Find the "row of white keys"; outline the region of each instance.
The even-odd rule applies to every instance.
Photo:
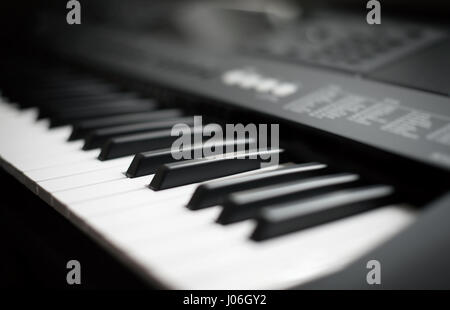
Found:
[[[35,120],[37,113],[36,109],[30,109],[22,111],[17,110],[17,107],[9,106],[6,103],[2,102],[2,106],[8,111],[2,114],[3,119],[0,123],[0,150],[3,158],[13,160],[18,156],[25,153],[30,152],[30,147],[34,141],[48,140],[50,136],[41,134],[46,130],[46,122],[35,122]],[[44,148],[38,148],[35,152],[40,152]],[[12,112],[13,109],[16,112]]]
[[[197,288],[203,287],[217,277],[221,279],[220,285],[222,288],[240,283],[240,279],[244,279],[247,288],[281,288],[300,283],[305,280],[307,276],[316,276],[331,272],[356,259],[364,253],[409,224],[413,218],[409,214],[395,209],[385,208],[370,213],[364,214],[275,239],[259,245],[247,239],[238,241],[231,251],[219,250],[213,254],[201,257],[194,252],[190,259],[196,262],[196,268],[192,268],[189,264],[176,263],[176,268],[170,270],[185,279],[190,279]],[[210,261],[215,261],[214,266],[208,265]],[[244,267],[236,270],[235,266],[240,265]],[[316,270],[313,274],[309,273],[310,270]]]
[[[19,114],[9,118],[1,123],[0,128],[0,141],[2,158],[9,162],[21,171],[25,171],[47,167],[72,162],[93,156],[95,153],[85,153],[80,150],[82,145],[80,141],[68,143],[64,143],[72,129],[68,126],[50,130],[48,128],[48,121],[44,120],[36,122],[37,112],[33,109],[18,112]],[[97,156],[99,151],[96,151]]]
[[[27,110],[19,115],[22,115],[19,122],[17,118],[4,126],[5,130],[0,131],[4,133],[5,139],[13,146],[8,146],[10,160],[15,167],[21,170],[26,177],[38,183],[48,181],[49,183],[49,192],[87,185],[122,178],[124,178],[123,172],[128,166],[133,156],[105,162],[98,161],[97,157],[100,150],[85,151],[81,151],[82,141],[70,142],[65,142],[71,131],[70,126],[49,130],[47,124],[41,125],[43,121],[35,122],[36,112],[30,113]],[[25,133],[34,132],[34,140],[23,139],[17,132],[24,132]],[[16,131],[17,134],[12,138],[6,134],[12,125],[21,129]],[[92,173],[83,177],[81,174],[87,172]],[[54,179],[66,177],[60,182]],[[113,171],[107,169],[118,167],[120,168]],[[67,177],[74,175],[76,175],[73,180]],[[12,111],[16,108],[7,107]],[[33,154],[28,153],[34,149]],[[98,170],[104,171],[98,174]]]
[[[235,242],[246,248],[253,243],[247,239],[250,230],[245,225],[243,234],[242,228],[235,230],[234,225],[223,227],[214,223],[217,212],[216,208],[194,212],[187,210],[185,206],[193,189],[188,186],[153,193],[156,199],[150,199],[140,204],[132,199],[137,192],[130,193],[123,197],[118,196],[114,199],[108,198],[72,205],[72,211],[94,227],[107,239],[128,249],[127,253],[135,253],[139,256],[151,261],[151,266],[158,266],[161,270],[165,270],[161,264],[166,264],[168,269],[173,270],[187,261],[189,265],[176,272],[181,273],[187,270],[195,275],[198,270],[190,265],[194,261],[201,259],[205,252],[220,247],[220,251]],[[396,210],[390,217],[391,227],[389,225],[378,234],[371,231],[370,236],[376,236],[378,241],[393,231],[400,229],[412,219],[411,214],[405,210],[400,211]],[[107,205],[115,200],[119,202],[115,206],[108,210]],[[186,252],[181,249],[187,249],[194,257],[190,260]],[[172,261],[178,257],[183,257],[183,261]],[[151,256],[147,257],[149,249],[152,256],[156,254],[156,258]],[[212,263],[211,268],[219,267],[216,263]],[[291,253],[287,251],[285,256],[289,258]],[[216,257],[212,261],[218,262],[220,257]],[[177,253],[173,253],[173,249],[180,249]],[[332,237],[334,233],[332,231],[328,237]],[[97,212],[99,207],[104,212]],[[216,255],[223,255],[219,250]],[[240,260],[240,254],[235,259]],[[374,219],[381,218],[376,215]],[[386,225],[384,219],[382,225]],[[371,244],[369,239],[367,244]]]
[[[189,287],[198,288],[204,288],[211,283],[211,288],[284,288],[294,284],[299,284],[310,276],[316,276],[331,272],[355,259],[366,251],[411,222],[412,218],[408,213],[391,214],[391,210],[381,209],[374,213],[370,213],[314,228],[259,244],[248,239],[249,233],[242,236],[235,237],[229,232],[221,232],[225,238],[231,237],[226,243],[209,242],[207,251],[201,251],[189,250],[189,253],[183,252],[184,260],[177,260],[178,255],[160,256],[158,261],[161,269],[181,279],[185,279]],[[209,234],[221,229],[215,226],[210,229]],[[183,234],[193,240],[198,236]],[[160,250],[153,244],[155,251]],[[315,269],[313,274],[308,272]],[[195,243],[191,246],[195,249]]]
[[[114,195],[140,189],[149,189],[145,186],[149,184],[149,180],[148,176],[138,177],[140,178],[129,179],[124,175],[121,179],[104,182],[97,184],[56,192],[52,195],[60,202],[66,204],[71,204]]]
[[[292,271],[296,264],[291,261],[292,257],[299,257],[298,268],[314,268],[318,256],[326,256],[335,251],[331,245],[337,245],[341,253],[335,253],[337,258],[341,256],[340,260],[330,260],[323,267],[323,271],[331,272],[342,264],[356,258],[366,250],[390,236],[411,222],[414,216],[408,209],[394,208],[385,208],[369,213],[313,229],[317,232],[311,237],[310,247],[301,246],[302,234],[308,235],[307,231],[279,238],[268,242],[256,243],[247,239],[253,227],[251,221],[229,226],[220,226],[214,222],[220,210],[213,208],[194,212],[184,208],[189,198],[180,196],[143,205],[138,209],[120,213],[120,216],[109,215],[91,216],[84,218],[114,244],[118,244],[129,254],[140,259],[142,264],[165,273],[164,278],[169,278],[181,288],[275,288],[277,283],[281,289],[289,281],[276,272],[264,273],[265,267],[272,263],[274,269],[279,264],[281,272],[289,261],[292,266],[287,269]],[[299,248],[310,256],[310,260],[298,255]],[[258,279],[271,276],[258,284],[252,281],[245,283],[249,279]],[[239,276],[245,274],[251,269],[255,274],[248,278]],[[279,275],[280,281],[271,281],[274,275]],[[293,280],[300,281],[301,277],[297,275]],[[221,273],[227,266],[231,270]],[[176,282],[181,279],[185,280],[184,284]],[[348,253],[353,253],[348,258],[344,255]],[[338,230],[345,232],[345,237]]]
[[[81,161],[74,162],[69,165],[59,165],[42,169],[34,170],[26,172],[25,173],[26,176],[38,182],[42,182],[48,180],[65,177],[78,174],[83,174],[88,172],[92,172],[98,170],[110,169],[115,167],[119,167],[119,170],[122,172],[126,171],[133,158],[133,156],[129,156],[121,158],[105,161],[100,161],[95,157],[89,158],[85,160]]]

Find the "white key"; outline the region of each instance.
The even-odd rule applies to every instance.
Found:
[[[139,178],[130,179],[123,176],[123,178],[118,180],[103,183],[69,190],[57,192],[54,193],[54,198],[63,203],[68,204],[85,201],[98,198],[105,197],[133,190],[147,188],[145,187],[149,184],[149,180],[148,176],[139,177]]]
[[[81,212],[82,214],[91,216],[99,213],[102,214],[116,210],[120,210],[125,209],[151,201],[153,198],[158,200],[183,195],[185,195],[188,200],[198,184],[187,185],[178,187],[156,192],[149,190],[146,188],[138,190],[96,200],[92,200],[74,204],[73,207],[77,212]],[[275,169],[275,167],[266,167],[258,170],[245,172],[231,176],[224,177],[216,180],[222,180],[231,178],[235,178],[268,170]],[[153,176],[154,175],[149,175],[149,184]]]
[[[131,209],[135,207],[144,206],[150,203],[167,199],[169,197],[190,196],[196,187],[194,184],[159,192],[155,192],[147,188],[140,189],[108,197],[77,203],[71,205],[72,209],[79,215],[85,217],[91,217],[115,214],[124,210]]]
[[[328,273],[340,267],[361,255],[366,251],[389,237],[410,223],[413,218],[412,213],[396,208],[386,208],[346,219],[275,239],[267,243],[257,243],[250,241],[244,236],[231,237],[225,245],[229,247],[222,247],[223,243],[212,242],[206,251],[196,251],[196,243],[191,241],[202,238],[206,231],[196,234],[180,229],[177,244],[172,244],[170,239],[162,239],[160,244],[151,243],[146,252],[143,247],[133,247],[129,250],[148,263],[157,264],[159,269],[169,278],[186,283],[180,287],[203,288],[285,288],[322,273]],[[160,254],[169,250],[169,254],[183,243],[193,248],[189,253],[182,251],[176,255],[165,256]],[[215,234],[213,228],[207,235]],[[128,247],[128,242],[121,246]],[[312,274],[307,270],[315,270]],[[318,272],[317,268],[321,269],[321,273]]]
[[[95,157],[81,161],[76,162],[69,165],[60,165],[48,168],[41,169],[25,172],[24,175],[37,182],[78,174],[115,167],[128,167],[132,160],[134,156],[129,156],[121,158],[105,161],[100,161]],[[123,171],[127,170],[125,168]]]
[[[98,184],[114,180],[123,179],[124,177],[123,170],[124,166],[120,166],[99,170],[93,171],[81,174],[72,175],[64,177],[38,182],[38,185],[43,188],[48,192],[54,192],[67,190],[85,186]]]

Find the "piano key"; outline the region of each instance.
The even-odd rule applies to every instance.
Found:
[[[28,93],[35,97],[39,97],[44,96],[44,97],[55,94],[65,94],[73,92],[82,92],[101,91],[110,90],[115,88],[112,84],[102,81],[94,79],[80,78],[75,78],[75,79],[47,81],[47,83],[39,83],[39,87],[33,89]]]
[[[25,88],[36,91],[42,91],[48,88],[54,88],[63,87],[71,85],[77,85],[86,81],[87,84],[92,83],[100,82],[101,80],[92,76],[82,75],[71,72],[57,72],[53,71],[51,72],[46,68],[37,68],[37,70],[22,70],[16,67],[13,73],[13,77],[16,79],[20,79],[25,80]],[[23,85],[20,85],[20,88],[23,88]],[[11,79],[12,77],[8,78]]]
[[[128,203],[128,208],[120,208],[116,209],[111,212],[102,212],[85,209],[84,216],[94,217],[97,219],[97,223],[116,231],[122,231],[123,235],[130,234],[134,234],[132,226],[136,223],[141,222],[141,219],[147,219],[151,223],[156,213],[161,217],[163,216],[170,216],[177,213],[179,209],[179,206],[185,203],[187,195],[193,191],[194,187],[189,185],[188,186],[172,189],[169,193],[165,192],[163,195],[150,191],[146,191],[154,193],[152,199],[147,198],[145,203],[136,204],[134,201],[133,204]],[[180,223],[180,227],[190,225],[193,223]],[[173,223],[178,222],[177,218],[173,218]],[[160,233],[165,233],[162,229]]]
[[[161,192],[155,192],[144,188],[118,194],[113,196],[103,197],[96,199],[80,202],[73,204],[73,209],[77,211],[78,214],[85,217],[102,216],[108,216],[114,214],[123,212],[123,211],[138,207],[148,208],[149,206],[153,206],[156,201],[164,201],[169,198],[182,196],[185,197],[192,193],[195,188],[195,185],[188,185]],[[149,176],[150,179],[153,176]]]
[[[26,119],[22,118],[17,118],[12,122],[1,122],[0,128],[6,128],[9,126],[14,126],[15,130],[1,130],[0,137],[0,149],[5,148],[2,153],[12,161],[17,163],[27,159],[32,160],[46,155],[50,156],[66,149],[73,150],[80,147],[79,143],[62,143],[70,133],[70,128],[62,127],[56,130],[48,131],[46,121],[35,122],[31,119]]]
[[[36,162],[36,163],[41,159],[45,160],[45,156],[50,156],[69,151],[75,151],[81,148],[81,144],[78,142],[65,144],[61,143],[67,136],[67,131],[63,130],[46,135],[45,133],[40,133],[38,127],[30,127],[31,132],[28,132],[28,134],[15,132],[13,135],[6,136],[3,146],[6,150],[3,153],[4,158],[8,158],[8,160],[19,165]],[[30,166],[29,170],[36,167]],[[4,140],[1,137],[0,140]]]
[[[106,128],[116,126],[143,122],[160,119],[165,119],[170,118],[181,117],[183,113],[181,110],[175,109],[167,109],[165,110],[159,110],[143,113],[129,114],[117,116],[99,118],[83,121],[78,122],[73,125],[73,130],[69,138],[69,141],[84,138],[90,131],[102,128]]]
[[[81,108],[85,108],[97,106],[105,106],[109,104],[125,104],[133,102],[139,103],[152,102],[148,99],[139,97],[138,93],[125,91],[113,91],[109,92],[104,92],[96,94],[81,94],[67,95],[60,98],[42,99],[34,103],[38,107],[43,111],[40,114],[40,118],[51,115],[60,111]]]
[[[385,206],[393,203],[396,198],[394,195],[394,189],[390,186],[375,185],[359,188],[338,191],[319,197],[301,200],[290,203],[278,204],[262,209],[257,218],[257,225],[255,230],[252,235],[252,239],[259,241],[311,227],[367,211],[379,207]]]
[[[133,134],[154,132],[154,131],[173,128],[172,127],[177,124],[185,124],[191,127],[194,123],[193,117],[183,117],[179,118],[172,118],[161,120],[135,124],[124,125],[107,128],[98,129],[92,132],[86,137],[84,146],[83,147],[84,150],[89,150],[100,147],[109,139],[115,137]]]
[[[132,192],[116,195],[114,201],[107,197],[88,201],[76,204],[76,208],[83,216],[94,217],[101,217],[101,221],[108,227],[114,226],[119,230],[127,230],[122,232],[125,234],[133,229],[125,226],[132,225],[136,221],[137,217],[141,220],[147,216],[149,221],[155,214],[150,210],[154,210],[160,215],[168,216],[180,210],[180,206],[184,205],[195,188],[195,184],[188,185],[172,188],[162,192],[157,192],[140,189]],[[238,175],[225,177],[221,179],[228,179],[253,173],[255,172],[245,172]],[[135,201],[135,197],[148,198],[140,202]],[[150,205],[141,202],[145,201],[149,201],[150,196],[153,198]],[[262,171],[273,169],[270,167],[261,168]],[[158,203],[162,203],[162,208],[158,207]],[[179,226],[191,224],[180,223]],[[166,203],[170,200],[170,204]]]
[[[72,78],[59,79],[52,79],[44,81],[39,81],[35,88],[31,88],[27,94],[30,94],[30,96],[35,96],[41,94],[51,93],[56,91],[69,90],[69,91],[74,90],[94,88],[98,85],[98,86],[102,87],[103,85],[111,87],[112,85],[98,79],[93,78],[77,77],[70,77]]]
[[[104,182],[116,180],[124,178],[123,171],[124,165],[120,165],[115,167],[110,167],[103,169],[98,170],[90,171],[83,173],[56,178],[52,178],[38,183],[38,185],[46,189],[47,192],[51,193],[90,185],[99,184]]]
[[[124,176],[120,179],[106,182],[89,186],[83,186],[83,187],[60,191],[53,193],[54,198],[61,202],[65,204],[70,204],[113,195],[143,188],[145,188],[149,181],[148,177],[143,177],[132,179],[127,178]]]
[[[311,231],[306,234],[299,233],[256,247],[241,241],[222,249],[211,246],[208,251],[202,253],[203,257],[199,255],[190,255],[183,251],[183,260],[168,255],[160,258],[158,266],[172,275],[171,280],[176,275],[186,280],[185,286],[199,288],[210,287],[225,289],[232,287],[244,288],[272,288],[288,287],[297,282],[305,282],[313,278],[325,275],[340,269],[367,250],[393,235],[410,223],[407,212],[397,212],[394,208],[375,213],[373,217],[361,216],[356,220],[353,219],[331,224],[324,229]],[[152,262],[156,261],[152,255],[147,252],[145,258]],[[192,240],[196,235],[184,233]],[[153,244],[153,250],[158,251],[161,249]],[[382,219],[389,223],[384,228]],[[323,247],[318,247],[317,244],[327,244]],[[380,233],[379,227],[383,227],[383,231]],[[166,247],[174,246],[166,243]],[[163,247],[161,252],[167,252]],[[144,250],[134,250],[140,253]],[[218,277],[222,280],[212,280]]]
[[[118,89],[117,86],[103,80],[93,78],[73,77],[75,78],[63,79],[53,79],[40,81],[38,82],[34,81],[28,88],[29,92],[26,93],[34,97],[47,97],[47,96],[70,93],[94,93],[110,91]]]
[[[12,123],[16,123],[23,122],[29,124],[34,123],[34,121],[36,117],[36,113],[37,109],[30,109],[24,110],[24,112],[23,113],[19,111],[15,107],[11,106],[8,110],[1,114],[4,116],[4,119],[0,125],[5,128],[10,129],[11,128],[10,124]]]
[[[244,270],[251,261],[258,262],[257,268],[252,267],[252,270],[264,270],[260,265],[268,264],[275,266],[274,261],[280,266],[291,256],[293,249],[302,249],[306,247],[294,242],[305,241],[305,238],[292,238],[281,247],[269,242],[270,251],[265,251],[260,247],[253,246],[251,242],[247,241],[245,232],[239,237],[228,230],[219,229],[211,223],[216,216],[216,212],[211,213],[209,217],[205,217],[198,227],[187,224],[181,228],[176,225],[167,225],[173,218],[177,219],[176,223],[188,223],[192,220],[196,221],[198,213],[182,212],[180,208],[177,213],[168,213],[162,218],[157,214],[168,205],[163,202],[154,208],[145,208],[154,211],[153,215],[149,213],[134,224],[132,232],[126,233],[127,222],[136,217],[126,216],[121,230],[119,222],[109,226],[104,217],[87,217],[95,224],[98,220],[104,223],[100,227],[107,237],[116,236],[113,240],[115,244],[127,249],[127,253],[132,253],[150,266],[157,266],[173,275],[176,273],[190,279],[181,287],[191,287],[197,285],[196,287],[209,287],[216,285],[224,285],[223,281],[211,279],[207,274],[212,273],[222,278],[232,273],[235,280],[227,283],[233,287],[242,282],[237,280],[235,276]],[[350,225],[353,229],[346,229],[347,236],[342,236],[342,229],[349,225],[341,225],[336,229],[330,228],[330,233],[324,234],[324,230],[319,231],[308,241],[316,247],[307,247],[309,253],[319,251],[324,259],[330,257],[329,252],[317,247],[317,243],[321,240],[328,240],[327,244],[332,240],[340,240],[340,248],[345,250],[337,253],[351,253],[359,256],[362,250],[354,251],[360,247],[369,247],[387,235],[384,229],[380,230],[378,227],[398,229],[398,225],[409,219],[407,214],[399,214],[397,223],[395,214],[389,213],[380,221],[374,222],[372,217],[372,226],[366,221],[360,225],[361,234],[355,235],[354,225]],[[231,243],[225,242],[206,242],[211,246],[206,252],[197,247],[197,241],[207,237],[220,240],[218,233],[223,233],[219,236],[233,235],[241,250],[241,257],[235,254],[240,253],[238,249],[223,246]],[[234,264],[235,269],[218,275],[218,269]],[[305,262],[310,268],[312,262],[317,262],[318,258],[309,256]],[[369,244],[355,240],[356,236],[370,237],[365,239]],[[267,280],[259,283],[263,287],[271,282]],[[346,259],[341,260],[342,264],[350,260],[347,254]],[[199,286],[199,281],[203,276],[205,281]],[[373,227],[372,233],[367,232],[368,227]],[[247,265],[243,266],[238,261],[245,261]],[[160,229],[164,229],[164,234],[158,233]],[[174,254],[174,249],[182,249],[178,252]],[[222,259],[224,255],[228,256],[226,260]],[[185,250],[189,256],[184,256]],[[122,217],[117,216],[118,222]],[[235,225],[229,227],[234,230]],[[179,238],[172,238],[175,234]],[[341,242],[347,240],[345,244]],[[205,243],[200,241],[200,245]],[[277,252],[277,256],[272,255]],[[232,259],[229,254],[233,254]],[[261,280],[261,275],[257,278]]]
[[[39,100],[35,99],[32,100],[24,106],[35,106],[39,107],[40,111],[37,119],[42,119],[51,116],[59,110],[72,108],[79,107],[87,107],[95,104],[106,103],[115,101],[136,100],[136,95],[133,93],[114,93],[109,93],[89,95],[82,95],[64,96],[63,98],[47,99],[43,99]]]
[[[213,223],[213,219],[217,217],[220,207],[216,207],[200,210],[200,212],[195,212],[200,216],[190,217],[199,223],[193,227],[190,225],[182,225],[191,221],[186,221],[186,213],[174,208],[165,212],[160,211],[169,209],[163,207],[150,213],[144,215],[143,217],[155,226],[159,228],[159,222],[162,218],[174,224],[179,221],[181,227],[178,231],[172,227],[168,227],[164,228],[164,234],[158,238],[157,230],[146,230],[142,227],[136,226],[136,230],[121,233],[120,240],[125,242],[130,246],[137,249],[141,247],[143,243],[150,242],[154,244],[160,244],[162,240],[166,240],[170,242],[177,241],[185,241],[186,236],[181,236],[179,232],[182,231],[192,237],[197,237],[188,245],[181,245],[172,251],[166,249],[160,253],[155,253],[155,256],[161,256],[171,260],[170,256],[181,250],[185,253],[191,256],[195,256],[194,251],[207,251],[219,244],[223,247],[231,246],[236,240],[248,242],[246,237],[254,230],[254,223],[250,221],[243,222],[232,226],[224,226],[226,229],[218,229],[218,226]],[[116,223],[116,225],[103,225],[107,229],[113,229],[117,232],[120,231],[124,223],[128,222],[127,218],[124,222]],[[103,215],[89,214],[96,218],[95,221],[107,221],[108,214]],[[178,204],[182,204],[186,201],[179,199]],[[152,223],[158,217],[158,222]],[[131,215],[130,220],[134,217]],[[134,222],[135,225],[140,223]]]
[[[99,154],[99,150],[92,150],[88,152],[77,152],[73,154],[68,152],[58,153],[50,156],[48,155],[40,157],[19,161],[18,160],[17,165],[24,171],[32,171],[46,168],[64,164],[70,164],[92,158],[96,158]]]
[[[30,113],[30,119],[18,119],[17,117],[15,121],[6,121],[2,122],[3,128],[10,128],[16,126],[15,130],[11,130],[5,131],[1,134],[4,138],[8,139],[9,137],[9,142],[14,142],[18,145],[22,145],[28,142],[31,142],[35,140],[34,138],[43,140],[49,140],[66,139],[70,133],[70,127],[61,127],[56,130],[48,131],[48,121],[44,120],[37,122],[33,121],[33,117]],[[35,131],[30,132],[30,129]]]
[[[66,164],[53,166],[48,168],[40,169],[24,172],[25,176],[37,182],[73,175],[94,171],[101,170],[113,167],[125,167],[124,170],[129,165],[132,159],[132,155],[127,157],[120,158],[105,162],[101,162],[95,157],[81,161],[76,162],[69,165]]]
[[[76,153],[81,154],[80,150],[82,146],[82,143],[78,142],[67,144],[63,144],[59,141],[51,140],[37,139],[32,143],[27,143],[17,146],[15,150],[10,149],[9,152],[3,152],[4,158],[23,170],[27,170],[36,169],[41,166],[42,166],[41,161],[48,161],[49,156],[50,157],[54,158],[59,156],[63,157],[67,154]],[[34,145],[38,147],[35,152],[29,152],[29,147]],[[84,154],[79,156],[85,156]]]
[[[119,161],[114,166],[106,167],[99,166],[95,169],[90,171],[86,171],[61,177],[51,178],[43,181],[37,182],[37,192],[39,196],[50,204],[52,204],[52,195],[56,192],[66,191],[68,190],[86,187],[92,185],[92,186],[112,181],[124,179],[124,174],[123,172],[126,167],[127,162]]]
[[[311,196],[324,194],[336,189],[352,187],[360,184],[360,180],[358,175],[347,173],[340,173],[338,174],[328,175],[308,178],[304,180],[278,184],[246,191],[233,193],[224,199],[222,211],[216,221],[221,224],[228,224],[251,218],[257,215],[262,207],[275,203]]]
[[[260,169],[262,160],[259,158],[253,159],[249,159],[235,153],[229,153],[222,156],[208,158],[188,160],[165,164],[158,168],[153,179],[149,186],[152,189],[156,191],[174,187],[208,180],[250,170]],[[284,151],[279,150],[261,151],[249,151],[248,156],[254,156],[258,157],[262,154],[270,154],[281,153]]]
[[[110,214],[138,206],[146,208],[146,203],[153,203],[154,201],[171,197],[176,197],[184,194],[186,202],[198,184],[190,184],[188,185],[182,186],[159,192],[148,190],[148,188],[144,188],[130,192],[120,194],[110,197],[106,197],[75,204],[74,208],[85,216],[89,216],[105,214]],[[224,177],[220,179],[230,179],[265,171],[271,170],[276,168],[276,166],[272,167],[265,167],[254,171],[250,171],[230,176]],[[153,176],[153,175],[149,175],[149,182]]]
[[[150,174],[156,172],[157,168],[163,164],[173,162],[177,160],[173,158],[172,150],[169,148],[165,149],[159,150],[136,154],[131,164],[126,173],[127,177],[133,178]],[[223,146],[234,145],[248,145],[251,140],[249,139],[236,140],[238,141],[230,140],[226,140],[219,144]],[[191,152],[192,157],[193,157],[192,153],[196,151],[204,149],[205,145],[200,144],[198,145],[193,145],[183,148],[183,152]]]
[[[281,167],[278,169],[236,179],[221,181],[212,181],[199,186],[194,193],[187,206],[190,210],[196,210],[217,205],[223,202],[223,197],[233,192],[246,190],[258,187],[267,186],[276,183],[303,179],[309,177],[327,173],[329,171],[324,164],[316,163],[308,163],[306,164],[293,164]]]
[[[33,144],[36,140],[43,141],[53,141],[57,140],[49,137],[41,135],[42,128],[38,128],[41,126],[27,126],[27,124],[19,124],[17,121],[14,125],[9,122],[7,123],[5,122],[7,126],[15,126],[20,125],[20,127],[28,127],[32,129],[36,129],[36,133],[28,132],[24,132],[20,130],[12,131],[6,131],[1,134],[0,137],[2,144],[0,148],[3,149],[5,154],[17,153],[15,146],[17,146],[17,148],[26,146],[29,144]],[[29,149],[26,150],[29,151]]]
[[[113,99],[105,100],[94,100],[88,104],[84,102],[86,104],[80,104],[80,102],[75,102],[75,104],[65,106],[64,107],[60,101],[57,106],[44,107],[40,107],[41,112],[40,115],[42,116],[44,111],[48,113],[43,117],[57,118],[61,118],[80,115],[82,116],[85,114],[96,112],[103,109],[107,109],[125,107],[143,106],[147,106],[150,108],[154,108],[156,107],[155,103],[147,99],[125,98],[114,96]]]
[[[128,102],[134,100],[138,101],[146,99],[139,98],[137,94],[133,92],[104,92],[106,93],[92,94],[80,94],[71,96],[67,95],[62,98],[48,99],[42,99],[38,101],[29,103],[40,108],[41,110],[38,118],[43,118],[51,115],[57,111],[67,109],[81,107],[86,107],[98,104],[105,104],[113,102]]]
[[[129,208],[110,214],[106,214],[94,216],[97,224],[106,230],[114,231],[121,234],[121,240],[126,241],[132,241],[145,230],[142,226],[133,226],[138,223],[141,223],[143,219],[147,220],[149,224],[159,226],[159,235],[169,234],[174,232],[174,226],[179,227],[179,229],[194,228],[198,226],[199,222],[203,222],[202,217],[203,214],[214,212],[217,216],[217,210],[207,210],[207,212],[201,213],[197,216],[186,222],[182,218],[177,216],[180,212],[179,206],[186,202],[186,195],[177,195],[175,196],[168,196],[163,200],[159,200],[155,199],[150,206],[145,207],[139,206],[133,208]],[[159,219],[167,219],[172,218],[171,225],[162,225],[154,223],[156,213]],[[142,235],[142,238],[149,239],[155,235]]]
[[[58,105],[68,100],[81,100],[85,99],[96,98],[100,99],[104,97],[108,97],[109,99],[113,99],[110,94],[117,94],[118,92],[112,89],[104,88],[100,88],[98,89],[87,90],[69,89],[63,89],[51,90],[40,92],[35,93],[31,92],[24,96],[20,97],[21,106],[24,107],[30,106],[51,105]]]
[[[105,109],[104,108],[98,109],[89,109],[81,111],[78,113],[69,114],[65,116],[57,117],[50,117],[50,128],[66,125],[81,120],[91,119],[100,117],[104,116],[104,117],[117,115],[130,114],[142,112],[142,113],[150,111],[155,108],[153,106],[140,104],[138,105],[124,106],[120,106],[112,107]]]
[[[0,108],[2,113],[0,115],[1,118],[4,119],[10,119],[10,116],[13,115],[19,115],[19,112],[18,107],[11,103],[5,101],[5,99],[1,97],[1,92],[0,95]]]
[[[48,131],[48,121],[46,120],[41,121],[37,122],[26,120],[22,121],[18,120],[15,122],[4,122],[7,127],[15,126],[11,123],[17,124],[17,129],[13,131],[5,131],[3,135],[9,137],[9,141],[17,143],[17,145],[22,145],[31,142],[35,141],[35,139],[40,139],[43,141],[59,140],[61,142],[66,139],[70,133],[70,127],[65,126],[61,127],[56,130]],[[29,129],[33,129],[35,131],[30,132]],[[20,140],[16,139],[19,138]]]
[[[130,135],[109,139],[102,147],[99,157],[100,160],[108,160],[142,152],[155,150],[169,148],[172,146],[173,142],[177,140],[180,137],[171,135],[172,130],[162,130],[157,132],[138,134]],[[203,128],[192,127],[190,131],[191,135],[194,135],[202,132]]]

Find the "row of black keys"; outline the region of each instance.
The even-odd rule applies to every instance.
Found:
[[[171,128],[176,122],[192,125],[193,117],[186,117],[180,109],[161,109],[155,101],[143,98],[134,93],[124,91],[106,82],[72,73],[46,72],[37,82],[34,76],[30,77],[31,83],[23,83],[27,86],[19,92],[6,88],[4,93],[22,107],[39,107],[39,118],[49,118],[52,127],[71,124],[74,128],[69,140],[85,139],[85,150],[101,147],[100,161],[136,154],[126,174],[129,178],[155,174],[149,188],[159,190],[216,179],[222,177],[250,171],[256,173],[205,183],[197,187],[187,207],[194,210],[220,205],[224,207],[217,221],[222,224],[229,224],[248,219],[257,219],[258,226],[251,237],[256,240],[262,240],[307,228],[379,207],[399,202],[393,187],[384,185],[372,185],[358,175],[350,173],[342,173],[318,163],[291,164],[284,150],[252,151],[257,154],[263,152],[279,153],[284,164],[276,168],[258,171],[262,159],[243,159],[234,153],[228,154],[224,157],[177,161],[173,159],[170,147],[176,137],[170,136]],[[223,142],[248,147],[250,140]],[[202,146],[194,145],[188,150],[193,152]]]

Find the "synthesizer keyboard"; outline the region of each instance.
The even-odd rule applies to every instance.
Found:
[[[242,57],[217,57],[188,48],[181,50],[176,44],[151,42],[121,33],[108,33],[103,29],[91,29],[88,36],[73,32],[73,36],[52,37],[64,65],[25,63],[21,60],[4,62],[1,80],[0,127],[0,155],[3,168],[146,280],[166,288],[189,289],[283,289],[313,280],[341,269],[392,237],[414,222],[428,202],[448,190],[448,121],[450,113],[447,97],[360,79],[343,74]],[[170,130],[175,123],[191,123],[195,114],[216,122],[260,120],[281,123],[281,147],[270,151],[283,153],[279,165],[260,168],[248,159],[238,166],[234,160],[216,161],[212,158],[175,162],[168,154],[172,141]],[[267,81],[278,80],[276,88]],[[87,45],[97,53],[87,53]]]

